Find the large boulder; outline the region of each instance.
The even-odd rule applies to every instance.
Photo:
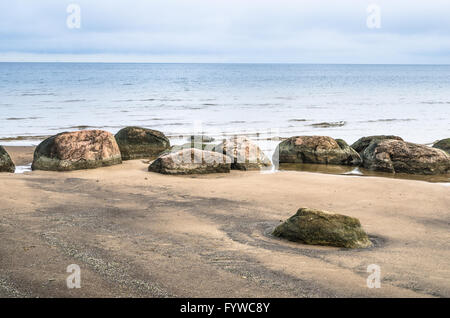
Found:
[[[225,155],[231,158],[232,162],[231,165],[231,169],[236,170],[258,170],[262,168],[269,168],[273,165],[270,160],[258,146],[251,141],[245,137],[241,136],[234,136],[234,137],[224,140],[214,148],[214,151]]]
[[[15,166],[11,158],[5,149],[1,146],[0,147],[0,172],[9,172],[14,173],[15,171]]]
[[[364,248],[372,245],[367,235],[361,226],[360,221],[355,218],[339,214],[335,214],[330,212],[306,208],[300,208],[296,214],[281,224],[274,230],[273,235],[279,237],[287,239],[291,241],[314,245],[322,245],[349,248]]]
[[[121,152],[123,160],[129,160],[147,158],[154,158],[161,154],[162,152],[170,147],[170,141],[162,132],[150,129],[138,127],[127,127],[120,130],[115,136]]]
[[[442,150],[426,146],[393,139],[386,139],[384,140],[376,140],[372,141],[362,154],[364,167],[371,170],[395,173],[423,174],[427,175],[444,174],[450,172],[450,155]]]
[[[191,149],[184,149],[177,152],[172,152],[161,156],[151,163],[148,169],[151,172],[156,172],[164,174],[180,175],[193,174],[222,173],[226,173],[230,172],[230,164],[231,162],[229,158],[216,152],[199,150],[201,149],[189,148]]]
[[[335,139],[325,136],[295,136],[287,139],[281,142],[277,147],[274,154],[273,161],[281,163],[302,163],[323,164],[346,165],[360,165],[362,161],[360,155],[343,140],[339,139]]]
[[[391,135],[376,135],[374,136],[362,137],[350,146],[361,155],[364,150],[368,147],[371,142],[375,140],[378,141],[387,139],[391,139],[403,141],[402,137]]]
[[[39,144],[34,153],[34,159],[32,165],[32,170],[69,171],[83,169],[89,169],[118,164],[122,162],[120,151],[115,139],[111,133],[100,130],[82,130],[84,131],[66,132],[50,137]]]
[[[450,154],[450,138],[446,138],[448,139],[443,139],[437,142],[433,145],[433,148],[435,148],[443,150]]]

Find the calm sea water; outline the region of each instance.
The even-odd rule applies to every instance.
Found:
[[[200,128],[207,135],[216,136],[235,133],[248,135],[260,144],[263,149],[271,153],[277,142],[266,140],[271,137],[287,137],[297,135],[328,135],[352,143],[362,136],[378,134],[396,134],[411,142],[428,143],[450,136],[450,66],[386,65],[310,65],[262,64],[117,64],[83,63],[0,63],[0,143],[6,145],[32,145],[40,142],[31,138],[84,128],[100,128],[114,133],[124,126],[136,125],[159,130],[170,136],[175,144],[185,142],[175,137],[189,134]],[[340,123],[332,128],[314,124],[324,123]],[[16,136],[26,136],[18,140],[4,140]]]

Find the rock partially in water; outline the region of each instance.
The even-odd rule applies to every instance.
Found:
[[[162,153],[162,152],[170,147],[170,141],[161,131],[138,127],[127,127],[120,130],[115,136],[121,152],[123,160],[144,159],[154,158]]]
[[[161,156],[151,163],[148,169],[151,172],[156,172],[164,174],[178,175],[197,174],[222,173],[226,173],[230,172],[231,160],[226,156],[216,152],[199,150],[199,149],[190,148],[171,153]]]
[[[324,136],[296,136],[283,141],[278,145],[275,151],[273,161],[281,163],[304,163],[323,164],[346,165],[359,165],[362,161],[360,155],[344,141],[340,139],[336,140],[330,137]]]
[[[306,244],[331,246],[349,248],[363,248],[370,247],[372,244],[362,227],[359,220],[355,218],[339,214],[307,208],[300,208],[295,215],[291,217],[274,230],[273,235],[279,237],[292,241]]]
[[[363,151],[367,148],[372,141],[376,140],[378,141],[387,139],[391,139],[403,141],[402,137],[391,135],[376,135],[374,136],[362,137],[350,146],[361,155]]]
[[[269,168],[273,165],[270,160],[258,146],[251,141],[245,137],[239,136],[235,136],[235,137],[225,140],[214,148],[214,151],[228,156],[232,159],[231,169],[236,170],[258,170],[262,168]]]
[[[310,126],[317,128],[324,128],[337,127],[341,127],[347,124],[346,123],[345,121],[339,121],[337,122],[324,122],[311,124]]]
[[[443,139],[435,143],[433,146],[435,148],[443,150],[450,154],[450,138],[446,138],[448,139]]]
[[[118,164],[122,162],[120,151],[115,139],[111,133],[100,130],[84,130],[86,131],[66,132],[50,137],[39,144],[34,153],[34,158],[32,168],[34,170],[67,171],[83,169],[89,169]]]
[[[442,150],[426,146],[393,139],[386,139],[384,140],[373,140],[364,151],[362,155],[364,163],[364,167],[370,170],[380,171],[394,173],[403,173],[428,175],[445,174],[450,172],[450,155]]]
[[[15,171],[15,166],[10,156],[6,150],[1,146],[0,147],[0,172],[7,172],[14,173]]]

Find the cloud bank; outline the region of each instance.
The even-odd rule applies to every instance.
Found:
[[[450,64],[450,0],[423,1],[419,0],[376,1],[332,0],[132,0],[125,1],[87,0],[3,0],[0,4],[0,61],[102,61],[145,62],[257,62],[292,63],[412,63]],[[68,15],[65,8],[73,2],[81,7],[81,29],[68,29],[66,22]],[[373,2],[381,9],[381,29],[371,29],[366,26],[367,8]]]

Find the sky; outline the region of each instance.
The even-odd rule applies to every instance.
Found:
[[[450,64],[450,0],[444,0],[266,0],[129,0],[125,1],[101,0],[0,0],[0,61],[155,62],[284,63],[425,64]],[[73,3],[80,9],[80,15],[66,9]]]

